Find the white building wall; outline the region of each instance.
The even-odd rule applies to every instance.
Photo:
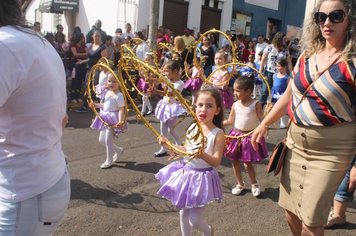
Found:
[[[38,21],[41,23],[42,31],[43,32],[55,32],[56,30],[54,23],[54,15],[50,13],[42,13],[38,11],[38,7],[40,2],[40,0],[33,0],[28,7],[26,13],[26,19],[28,22],[28,23],[32,24],[36,21]]]
[[[200,0],[191,0],[189,1],[188,16],[187,23],[187,27],[194,30],[194,32],[200,32],[201,17],[202,7],[202,1]]]

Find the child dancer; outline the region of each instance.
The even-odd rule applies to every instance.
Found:
[[[213,87],[217,88],[221,91],[223,100],[224,108],[230,109],[233,103],[233,97],[231,93],[228,89],[229,79],[230,81],[231,76],[229,72],[227,67],[223,67],[214,71],[214,68],[210,80],[213,83]],[[228,54],[224,51],[221,50],[215,53],[215,64],[216,68],[218,68],[226,64],[228,56]]]
[[[288,63],[286,59],[282,58],[277,60],[277,69],[278,73],[275,73],[273,77],[273,86],[271,92],[271,101],[273,104],[282,96],[286,89],[289,81],[289,77],[287,73],[287,69]],[[280,118],[280,128],[282,129],[286,128],[285,121],[284,123],[284,119],[285,115]]]
[[[233,124],[233,127],[228,136],[241,136],[251,131],[256,128],[263,117],[263,113],[261,105],[250,97],[254,86],[254,79],[252,73],[248,76],[241,76],[237,78],[234,84],[234,94],[238,100],[233,105],[228,119],[223,122],[224,125],[229,125]],[[264,140],[260,143],[259,153],[253,150],[250,140],[251,139],[251,135],[237,139],[229,139],[224,154],[227,157],[232,161],[233,170],[236,178],[237,184],[232,190],[232,194],[239,195],[245,187],[245,184],[242,178],[240,167],[240,162],[244,162],[244,166],[248,173],[251,183],[251,191],[254,197],[260,196],[260,186],[257,180],[254,168],[252,164],[253,162],[257,162],[267,157],[268,153],[266,144]]]
[[[174,129],[178,116],[182,115],[186,112],[182,105],[176,101],[173,93],[169,87],[166,91],[157,90],[152,92],[159,93],[164,96],[157,104],[155,111],[156,118],[160,120],[161,135],[167,136],[168,132],[172,135],[177,145],[180,144],[180,140],[179,136]],[[177,91],[182,92],[184,86],[184,82],[180,78],[180,63],[174,60],[170,60],[164,64],[163,68],[163,72],[171,82]],[[167,149],[162,145],[160,150],[154,153],[154,157],[159,157],[167,155]]]
[[[204,73],[204,69],[202,68],[199,69],[195,66],[193,66],[191,70],[192,70],[191,76],[184,84],[184,89],[191,91],[192,95],[192,104],[195,104],[196,97],[197,93],[200,89],[203,83]],[[186,69],[187,71],[188,69],[188,65],[185,65]],[[199,63],[198,61],[197,63]]]
[[[183,236],[192,235],[193,228],[197,229],[205,235],[212,235],[213,229],[206,221],[203,215],[205,210],[205,206],[214,200],[221,201],[223,197],[218,173],[214,167],[217,167],[221,162],[224,146],[224,133],[222,129],[223,111],[222,100],[220,92],[213,88],[198,91],[195,111],[198,121],[202,128],[204,137],[206,137],[206,144],[204,152],[196,159],[192,159],[188,156],[181,160],[172,163],[161,169],[155,176],[162,185],[158,192],[158,194],[171,201],[173,205],[180,209],[180,222],[181,232]],[[185,145],[176,147],[189,152],[197,147],[190,141],[185,141]],[[162,136],[158,139],[163,144],[167,141],[166,137]],[[191,136],[187,131],[187,137]]]
[[[111,167],[113,164],[113,162],[118,162],[120,155],[124,149],[116,145],[113,141],[114,137],[117,137],[117,135],[126,131],[127,127],[125,120],[125,103],[124,98],[122,94],[119,90],[119,85],[113,74],[109,73],[108,77],[107,86],[109,91],[105,94],[104,102],[100,103],[94,103],[94,102],[90,104],[92,108],[100,108],[101,110],[99,114],[102,119],[111,126],[116,126],[113,128],[108,127],[97,117],[95,118],[90,128],[100,130],[99,138],[99,142],[105,146],[106,146],[106,153],[107,155],[106,160],[100,167],[104,169]]]
[[[149,72],[145,73],[143,68],[142,67],[139,71],[140,78],[137,84],[137,88],[142,92],[142,104],[141,113],[143,116],[152,114],[153,110],[149,97],[149,92],[152,83],[150,81],[150,76],[151,76]],[[146,108],[148,109],[147,114],[146,112]]]

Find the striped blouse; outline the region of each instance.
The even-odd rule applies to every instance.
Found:
[[[335,124],[346,122],[356,122],[356,87],[355,83],[356,71],[356,58],[346,61],[341,61],[332,65],[327,71],[320,75],[320,77],[313,85],[297,109],[293,117],[293,122],[300,125],[309,126],[331,126]],[[318,73],[318,68],[316,62],[315,56],[308,58],[301,56],[293,72],[292,95],[292,99],[288,107],[288,113],[291,118],[293,111],[300,100],[305,91]]]

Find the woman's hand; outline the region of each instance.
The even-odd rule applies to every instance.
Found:
[[[261,140],[268,131],[268,127],[265,125],[261,123],[255,130],[252,135],[251,139],[251,143],[254,150],[257,151],[258,151],[258,145],[261,141]]]

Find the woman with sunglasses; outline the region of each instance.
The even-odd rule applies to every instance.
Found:
[[[356,70],[355,64],[356,38],[356,0],[323,0],[318,3],[315,14],[305,21],[301,43],[302,53],[293,71],[293,76],[286,91],[253,134],[251,142],[255,148],[267,131],[269,126],[279,119],[287,108],[292,122],[287,134],[286,144],[288,149],[284,163],[281,178],[279,204],[285,210],[286,218],[291,229],[293,235],[324,235],[323,227],[326,223],[334,195],[346,172],[356,152],[356,88],[355,84]],[[351,172],[351,179],[356,179],[356,172]]]

